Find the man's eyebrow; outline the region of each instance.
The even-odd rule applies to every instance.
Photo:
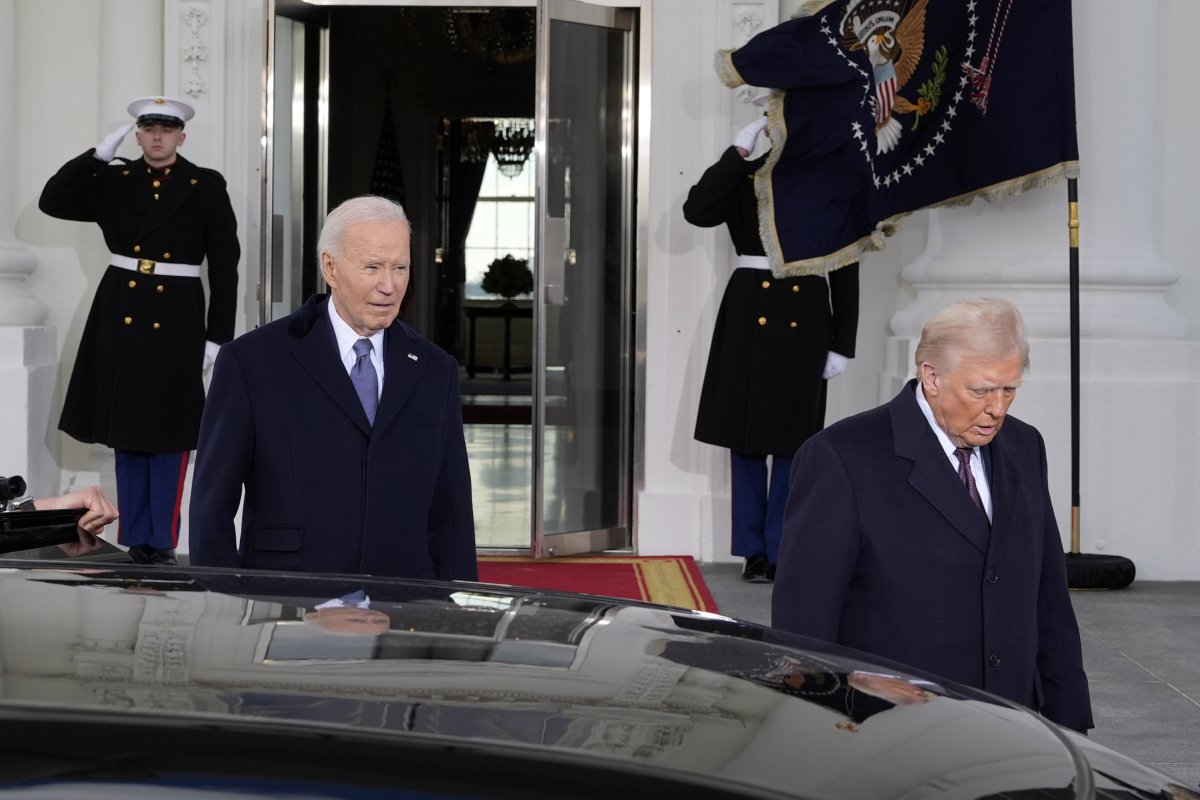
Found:
[[[1023,380],[1019,380],[1011,383],[991,384],[986,384],[968,385],[968,388],[973,391],[992,391],[998,389],[1014,389],[1019,388],[1023,385]]]

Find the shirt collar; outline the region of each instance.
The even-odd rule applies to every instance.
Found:
[[[939,441],[946,455],[953,458],[957,447],[951,440],[938,423],[930,405],[923,392],[923,386],[918,379],[915,390],[917,403]],[[976,448],[971,448],[973,455]]]
[[[353,362],[356,357],[352,356],[353,346],[362,336],[353,330],[341,317],[335,308],[331,294],[326,306],[337,343],[339,356],[345,361]],[[384,331],[381,330],[369,337],[373,347],[372,360],[382,364],[382,358],[384,342]]]

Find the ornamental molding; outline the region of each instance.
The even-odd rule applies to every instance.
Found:
[[[196,99],[208,93],[209,89],[208,63],[210,50],[208,40],[210,33],[210,22],[209,3],[185,3],[180,6],[181,37],[180,48],[181,72],[179,85],[182,91],[191,98]]]
[[[742,2],[729,2],[727,9],[728,14],[726,18],[727,34],[724,41],[730,42],[730,49],[736,49],[744,45],[754,36],[779,22],[777,3],[757,2]],[[740,104],[750,104],[758,89],[748,85],[742,85],[733,92]]]
[[[737,38],[736,42],[738,47],[742,46],[762,28],[764,23],[763,8],[763,3],[735,3],[732,8],[732,24],[737,33]]]

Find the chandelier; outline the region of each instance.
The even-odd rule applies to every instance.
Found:
[[[520,175],[534,145],[534,129],[532,121],[527,119],[502,119],[496,121],[491,143],[492,153],[497,160],[499,172],[507,178],[513,178]]]

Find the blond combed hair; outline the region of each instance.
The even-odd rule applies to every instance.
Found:
[[[1020,353],[1023,373],[1029,369],[1029,348],[1023,318],[1015,304],[1002,298],[960,299],[938,312],[926,322],[915,352],[916,375],[920,377],[922,364],[927,362],[943,370],[954,370],[963,352],[969,352],[978,357],[999,360],[1016,352]]]

